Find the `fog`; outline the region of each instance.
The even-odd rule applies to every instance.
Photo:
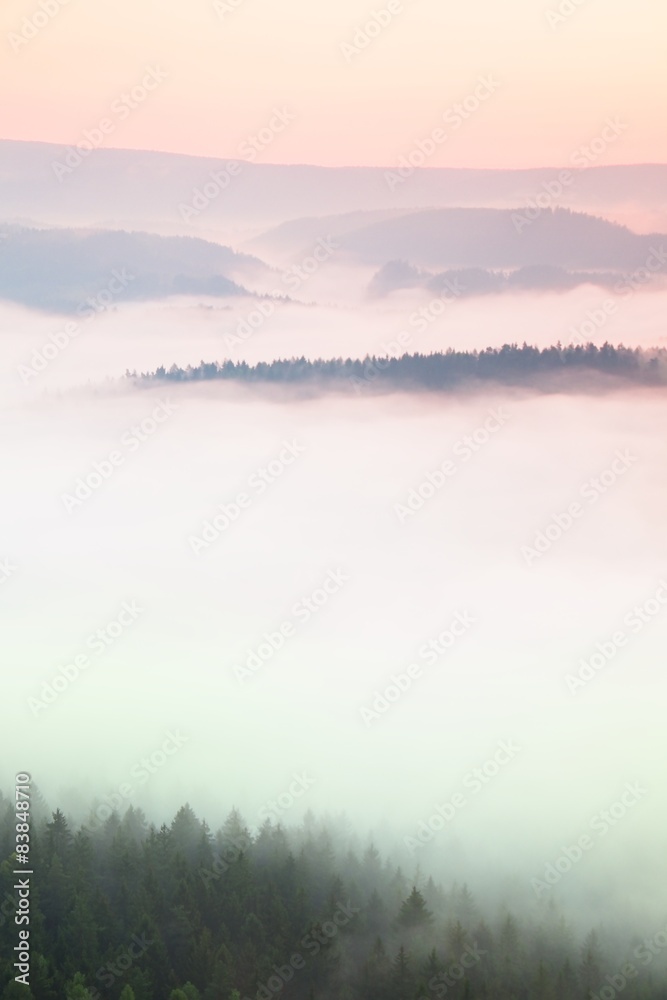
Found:
[[[251,363],[287,357],[336,357],[393,356],[416,351],[424,353],[450,348],[474,350],[516,341],[545,346],[555,343],[623,343],[629,346],[664,346],[665,340],[663,316],[667,292],[650,286],[622,296],[594,286],[582,286],[568,293],[517,293],[465,299],[418,289],[401,290],[382,300],[368,296],[369,271],[342,267],[331,261],[293,293],[291,301],[245,297],[226,299],[172,298],[162,302],[114,305],[86,318],[41,313],[0,303],[1,384],[4,398],[22,401],[56,391],[123,376],[126,370],[146,371],[175,363],[182,366],[226,358]],[[66,332],[68,322],[76,323],[76,332]]]
[[[399,253],[411,230],[393,209],[459,204],[511,207],[541,177],[476,172],[415,177],[414,194],[389,199],[380,172],[329,172],[326,183],[311,168],[248,170],[228,218],[220,200],[192,231],[232,247],[158,238],[191,231],[168,215],[204,167],[190,160],[152,191],[153,154],[142,154],[137,189],[118,204],[148,235],[53,231],[45,236],[5,225],[6,299],[0,302],[3,510],[0,544],[0,602],[5,654],[5,753],[0,764],[0,789],[28,770],[50,808],[93,826],[133,805],[159,827],[186,802],[216,830],[235,806],[253,832],[267,820],[294,828],[313,813],[361,847],[373,842],[418,885],[428,876],[469,883],[481,904],[510,905],[525,918],[557,901],[581,930],[604,921],[641,934],[662,927],[666,796],[663,777],[667,544],[665,537],[664,388],[630,388],[598,379],[573,385],[466,388],[439,394],[397,391],[254,388],[225,381],[156,384],[124,375],[229,358],[250,364],[282,358],[356,358],[499,347],[506,343],[665,346],[663,267],[641,266],[660,237],[635,235],[665,215],[632,171],[601,175],[611,186],[600,203],[583,175],[576,204],[637,228],[621,233],[610,264],[604,221],[558,217],[510,245],[499,236],[492,261],[483,235],[471,236],[469,260],[440,217],[420,218],[415,245],[434,264],[415,287],[398,287],[426,257]],[[610,287],[582,283],[566,291],[519,290],[508,280],[501,294],[458,293],[441,273],[466,266],[504,269],[529,261],[531,238],[541,247],[534,262],[593,272]],[[42,222],[82,225],[99,221],[108,209],[91,160],[78,183],[79,204],[56,207],[45,187],[37,204]],[[138,286],[132,294],[114,290],[108,277],[127,264]],[[593,234],[581,264],[577,228]],[[134,153],[105,159],[131,171]],[[273,186],[255,204],[260,172]],[[169,293],[183,288],[218,289],[218,295]],[[35,170],[45,171],[50,150],[40,148]],[[443,292],[428,290],[439,269]],[[491,232],[499,213],[484,213]]]
[[[527,908],[536,902],[532,881],[587,833],[593,845],[549,893],[584,919],[615,908],[643,923],[665,918],[657,888],[665,868],[662,832],[667,817],[662,758],[667,547],[661,527],[667,484],[664,462],[664,394],[652,389],[584,394],[495,389],[442,395],[354,393],[305,399],[268,395],[221,383],[142,388],[116,378],[129,369],[234,357],[251,361],[288,356],[364,356],[406,328],[415,330],[410,349],[479,348],[512,340],[546,344],[561,340],[608,296],[590,287],[563,295],[515,295],[454,302],[420,334],[408,318],[431,300],[423,291],[401,292],[380,305],[363,299],[363,280],[336,271],[338,305],[329,305],[323,267],[315,305],[284,303],[240,346],[224,340],[257,303],[185,299],[118,307],[93,318],[44,370],[25,380],[17,372],[64,319],[3,306],[3,581],[0,588],[6,668],[5,753],[0,778],[6,788],[17,770],[29,770],[48,801],[83,819],[90,806],[135,805],[161,824],[186,801],[215,828],[235,805],[254,830],[268,817],[292,826],[307,812],[344,814],[364,841],[372,836],[409,872],[432,871],[483,889],[502,883],[506,896]],[[662,292],[624,296],[593,340],[657,345]],[[582,683],[571,680],[597,654]]]

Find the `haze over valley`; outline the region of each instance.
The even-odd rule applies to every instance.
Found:
[[[647,5],[560,3],[538,11],[523,0],[446,10],[434,0],[369,10],[350,0],[328,10],[291,0],[278,11],[262,0],[204,4],[68,6],[62,0],[12,0],[4,11],[6,123],[0,143],[0,387],[3,514],[0,553],[4,725],[0,781],[0,1000],[617,1000],[665,1000],[667,993],[664,731],[667,582],[665,419],[667,383],[667,155],[657,101],[663,16]]]

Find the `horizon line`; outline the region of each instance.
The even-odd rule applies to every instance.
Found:
[[[150,156],[165,156],[219,162],[240,162],[251,167],[268,167],[288,169],[309,169],[338,171],[357,170],[380,171],[387,172],[399,169],[396,164],[386,165],[352,164],[336,165],[302,162],[281,163],[267,162],[251,162],[238,157],[201,154],[140,147],[128,147],[102,146],[88,151],[88,153],[131,153],[146,154]],[[592,171],[607,171],[617,169],[633,169],[662,168],[667,167],[666,162],[629,162],[575,167],[570,164],[543,166],[486,167],[468,166],[421,166],[413,168],[415,173],[457,172],[504,173],[554,172],[568,170],[576,174],[586,173]],[[80,143],[63,143],[34,139],[22,139],[0,136],[0,143],[10,143],[20,145],[33,145],[54,147],[62,150],[77,149]]]

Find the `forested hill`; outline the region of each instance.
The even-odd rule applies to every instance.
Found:
[[[125,376],[145,381],[191,382],[215,379],[254,384],[310,387],[319,391],[330,389],[360,392],[372,389],[445,390],[468,383],[493,381],[510,385],[530,385],[549,387],[556,380],[559,390],[567,389],[569,384],[578,389],[588,381],[599,385],[601,378],[614,379],[617,384],[667,385],[667,349],[648,350],[606,344],[599,346],[589,343],[584,345],[556,346],[541,349],[527,345],[507,344],[500,348],[466,352],[450,350],[444,353],[421,354],[417,353],[391,357],[371,356],[361,359],[308,360],[303,357],[249,365],[245,362],[224,361],[207,363],[203,361],[197,366],[160,368],[150,373],[127,372]]]
[[[411,878],[383,859],[372,845],[359,848],[341,824],[324,826],[308,815],[300,827],[287,830],[268,821],[254,834],[234,811],[215,835],[186,805],[168,826],[149,826],[140,810],[129,808],[122,817],[103,806],[84,827],[75,828],[60,811],[46,815],[31,828],[30,986],[14,983],[12,964],[17,937],[14,857],[14,809],[0,796],[0,997],[4,1000],[241,1000],[416,1000],[588,1000],[592,996],[610,997],[608,981],[624,979],[623,1000],[657,1000],[666,996],[662,966],[637,939],[621,941],[593,931],[577,939],[545,892],[522,916],[505,909],[485,913],[465,886],[442,887],[418,873]]]

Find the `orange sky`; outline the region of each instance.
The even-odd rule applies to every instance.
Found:
[[[91,135],[105,147],[138,148],[240,158],[254,135],[256,162],[391,166],[420,147],[427,150],[426,166],[521,167],[566,165],[578,149],[596,140],[595,163],[667,162],[663,99],[667,77],[664,42],[667,31],[667,8],[652,0],[468,0],[465,5],[435,0],[186,0],[4,0],[0,16],[4,48],[0,74],[2,137],[74,144]],[[140,89],[149,69],[167,76],[151,90]],[[474,95],[482,77],[496,81],[483,100]],[[605,139],[599,139],[610,117],[624,126]]]

